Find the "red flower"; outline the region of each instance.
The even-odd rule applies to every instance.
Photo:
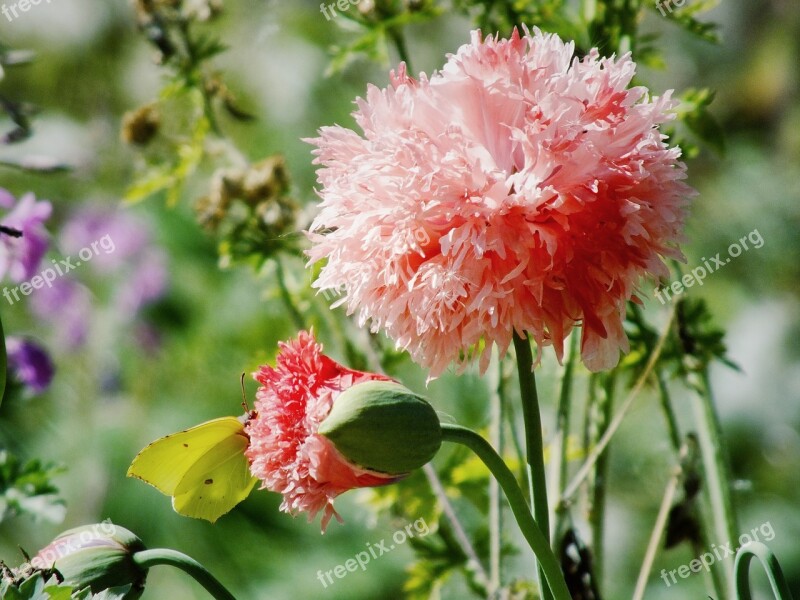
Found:
[[[396,481],[399,477],[364,469],[347,460],[334,446],[329,439],[317,433],[321,422],[326,418],[340,393],[359,383],[376,380],[392,381],[385,376],[348,369],[325,355],[311,333],[302,331],[297,340],[281,343],[275,368],[265,365],[253,376],[262,385],[257,392],[256,415],[247,422],[246,429],[251,441],[246,453],[251,465],[251,473],[262,481],[261,488],[283,494],[281,510],[294,515],[301,512],[308,513],[310,521],[323,510],[321,525],[323,532],[333,515],[342,522],[333,507],[333,499],[349,489],[382,485]]]

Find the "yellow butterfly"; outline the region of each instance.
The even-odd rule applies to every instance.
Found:
[[[244,454],[249,441],[242,420],[235,417],[222,417],[159,439],[144,448],[134,459],[127,473],[153,486],[166,495],[171,496],[173,508],[177,513],[214,522],[247,497],[257,481],[250,473],[248,461]]]

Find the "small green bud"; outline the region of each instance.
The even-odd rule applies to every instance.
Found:
[[[143,542],[129,530],[106,522],[84,526],[63,532],[37,554],[31,561],[31,566],[38,570],[53,569],[59,572],[66,582],[78,589],[90,588],[94,594],[106,589],[131,584],[131,590],[124,596],[126,600],[135,600],[142,595],[147,574],[147,570],[137,565],[133,558],[134,553],[145,549]]]
[[[440,448],[442,435],[438,417],[432,406],[424,399],[398,383],[387,381],[369,381],[355,385],[341,393],[335,400],[330,413],[320,425],[318,432],[328,438],[345,458],[363,468],[393,475],[405,474],[423,466],[432,459]]]

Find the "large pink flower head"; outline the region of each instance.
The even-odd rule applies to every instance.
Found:
[[[602,59],[595,49],[583,58],[574,57],[574,44],[526,28],[524,37],[515,32],[510,39],[482,38],[479,31],[449,59],[442,71],[415,79],[407,75],[402,64],[386,90],[371,86],[354,115],[363,135],[339,126],[322,128],[314,143],[322,208],[311,226],[310,262],[326,260],[314,287],[340,291],[349,314],[358,313],[360,325],[370,321],[373,332],[382,329],[436,377],[453,361],[463,367],[479,352],[484,370],[495,343],[504,354],[515,332],[529,332],[539,347],[552,344],[560,360],[565,336],[577,325],[582,324],[582,358],[591,370],[614,366],[628,343],[622,326],[626,305],[642,275],[668,276],[662,257],[683,258],[678,248],[691,189],[687,185],[679,148],[668,148],[657,126],[672,118],[670,94],[650,98],[645,87],[628,87],[636,69],[629,55]]]
[[[245,426],[251,442],[245,453],[251,464],[251,473],[262,481],[261,488],[283,494],[282,510],[291,514],[306,512],[310,521],[322,510],[322,531],[333,516],[342,521],[332,506],[334,498],[349,489],[387,484],[396,481],[398,477],[363,469],[347,460],[326,437],[317,433],[321,423],[329,414],[337,397],[344,391],[357,384],[369,381],[391,381],[382,375],[351,370],[339,364],[322,353],[322,348],[309,332],[301,332],[296,340],[281,344],[275,367],[263,366],[253,376],[262,385],[257,392],[255,415]]]

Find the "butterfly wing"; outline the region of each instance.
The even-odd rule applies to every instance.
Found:
[[[208,452],[193,464],[175,490],[173,497],[173,508],[181,514],[214,522],[222,515],[228,512],[248,496],[256,481],[250,472],[248,462],[244,454],[248,440],[242,435],[235,434],[226,438],[216,445],[212,452]]]
[[[250,475],[248,463],[244,453],[247,443],[242,423],[233,416],[213,420],[181,432],[169,435],[150,444],[137,455],[128,471],[128,475],[138,478],[155,487],[163,493],[173,497],[173,508],[181,514],[214,522],[248,496],[256,480]]]

